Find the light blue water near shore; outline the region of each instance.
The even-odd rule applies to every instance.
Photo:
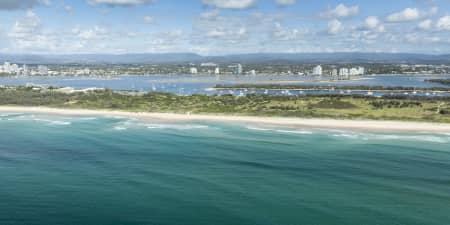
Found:
[[[10,113],[0,115],[0,224],[15,225],[138,224],[206,224],[265,224],[269,225],[290,224],[323,224],[370,225],[374,224],[439,225],[450,223],[450,134],[405,134],[323,130],[277,127],[258,125],[206,123],[174,123],[116,118],[55,116]]]

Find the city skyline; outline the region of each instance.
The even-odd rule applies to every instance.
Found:
[[[205,55],[215,55],[277,52],[286,53],[333,52],[401,52],[435,54],[450,54],[450,0],[402,0],[390,2],[384,0],[376,3],[364,1],[353,1],[267,0],[189,0],[185,1],[165,0],[84,0],[73,1],[53,0],[35,0],[13,1],[8,0],[0,2],[0,53],[13,54],[92,54],[105,53],[109,54],[190,52]]]

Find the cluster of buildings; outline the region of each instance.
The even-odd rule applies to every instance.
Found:
[[[212,63],[201,63],[199,69],[193,65],[189,68],[189,74],[217,74],[215,75],[223,74],[234,74],[239,75],[244,74],[249,75],[253,75],[253,76],[257,74],[256,70],[252,69],[245,72],[244,73],[242,64],[237,64],[229,65],[223,73],[217,65],[218,64]],[[305,72],[300,72],[297,74],[302,75],[308,74],[313,75],[330,75],[337,78],[342,79],[347,79],[351,76],[360,76],[365,74],[365,67],[341,68],[337,68],[331,67],[331,69],[324,70],[322,66],[318,65],[313,68],[312,73],[308,72],[304,73]],[[287,74],[292,74],[292,72],[288,70]]]
[[[190,73],[192,74],[205,73],[210,74],[214,74],[218,75],[222,73],[221,72],[220,67],[216,66],[218,65],[214,63],[203,63],[199,66],[207,69],[202,69],[199,71],[200,70],[196,67],[191,67],[190,69]],[[235,64],[237,65],[232,65],[228,67],[231,68],[234,74],[239,74],[237,75],[243,74],[243,68],[241,64]],[[256,73],[253,69],[251,72]]]
[[[343,67],[343,68],[336,69],[338,68],[333,68],[329,73],[329,75],[331,75],[335,77],[340,77],[347,78],[350,76],[360,76],[365,74],[365,68],[363,67],[359,67],[347,68]],[[321,65],[317,65],[319,66],[314,67],[312,73],[314,75],[324,75],[324,73],[323,69]]]
[[[417,64],[411,65],[405,64],[401,64],[403,65],[399,65],[399,68],[394,68],[392,73],[409,74],[449,74],[450,72],[450,65],[437,65]]]
[[[20,66],[16,64],[12,64],[9,62],[4,62],[3,65],[0,65],[0,73],[6,74],[17,75],[48,75],[49,71],[49,70],[47,66],[40,65],[34,68],[32,68],[28,67],[25,63],[21,68]]]
[[[209,74],[216,74],[216,75],[220,74],[220,68],[216,65],[218,64],[212,63],[202,63],[200,66],[208,69],[202,69],[200,72],[205,72]],[[193,74],[198,74],[199,72],[200,71],[196,68],[198,67],[191,67],[190,69],[190,73]]]

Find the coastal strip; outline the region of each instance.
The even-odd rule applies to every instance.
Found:
[[[397,121],[356,120],[323,119],[319,118],[303,118],[269,117],[242,116],[224,115],[177,114],[173,113],[128,112],[124,111],[93,110],[81,109],[65,109],[42,107],[1,106],[0,107],[0,113],[32,113],[58,115],[87,116],[107,116],[133,118],[144,120],[158,120],[174,122],[220,122],[245,124],[273,125],[295,127],[318,128],[359,130],[370,131],[412,132],[443,133],[450,133],[450,124],[442,123],[411,122]]]

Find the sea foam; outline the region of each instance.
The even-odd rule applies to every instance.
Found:
[[[450,137],[445,137],[438,135],[410,135],[406,134],[402,135],[398,134],[385,134],[357,132],[353,132],[341,131],[341,132],[337,134],[333,134],[330,136],[341,138],[346,138],[350,139],[367,141],[374,140],[390,140],[413,141],[428,142],[441,143],[450,143]]]
[[[282,129],[278,127],[276,128],[264,127],[250,126],[246,126],[245,128],[250,130],[261,131],[277,133],[294,134],[313,134],[313,132],[312,131],[302,130],[289,129],[285,128]]]
[[[148,123],[142,122],[137,119],[127,119],[129,120],[124,120],[116,123],[113,125],[113,129],[119,131],[127,130],[131,128],[137,128],[158,129],[162,129],[181,130],[204,129],[207,129],[212,128],[206,125],[192,124],[186,124],[182,123],[178,124],[172,123]]]
[[[210,126],[202,125],[184,124],[148,124],[145,126],[149,129],[167,129],[180,130],[184,130],[201,129],[208,129],[209,127]]]

